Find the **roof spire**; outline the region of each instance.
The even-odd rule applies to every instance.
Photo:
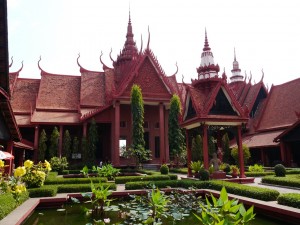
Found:
[[[234,49],[234,61],[236,61],[236,57],[235,46]]]
[[[207,36],[207,32],[205,27],[205,39],[203,51],[207,51],[211,50],[211,47],[210,49]]]
[[[243,81],[244,80],[244,76],[242,75],[241,74],[241,69],[239,68],[239,64],[237,60],[236,59],[236,55],[235,46],[234,48],[234,54],[233,69],[231,70],[232,74],[232,76],[230,78],[231,82]]]

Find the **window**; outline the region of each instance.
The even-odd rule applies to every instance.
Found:
[[[126,121],[120,121],[120,127],[122,128],[126,128]]]

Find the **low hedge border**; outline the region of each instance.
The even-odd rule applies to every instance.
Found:
[[[266,201],[275,201],[279,195],[279,192],[275,190],[271,190],[266,188],[254,187],[223,181],[204,181],[182,180],[175,180],[177,181],[169,180],[164,181],[149,181],[129,182],[125,184],[125,189],[128,190],[139,189],[150,188],[154,184],[156,187],[161,188],[171,187],[176,188],[180,187],[183,188],[191,188],[191,187],[199,189],[211,189],[220,191],[224,185],[226,188],[227,192],[233,194],[237,195],[256,199]]]
[[[77,185],[67,184],[65,185],[61,185],[57,186],[57,193],[74,193],[87,192],[91,192],[91,188],[90,184],[79,184]],[[109,189],[112,190],[116,190],[116,184],[112,183],[103,183],[104,188],[108,188],[106,187],[109,186]],[[99,184],[95,184],[96,188],[98,185]]]
[[[286,174],[300,174],[300,169],[286,169]]]
[[[51,178],[45,179],[47,180],[43,183],[46,185],[64,184],[88,184],[92,181],[91,180],[95,183],[102,182],[107,182],[107,178],[101,177],[83,178],[64,178],[58,177],[60,178],[49,179]]]
[[[260,177],[272,175],[276,174],[273,172],[245,172],[245,175],[248,177]]]
[[[145,176],[132,176],[116,177],[115,179],[115,183],[118,184],[124,184],[128,182],[141,181],[149,181],[166,180],[170,180],[170,177],[169,175],[149,175]],[[175,176],[171,176],[173,179],[174,177]],[[177,180],[177,175],[176,178]]]
[[[285,193],[287,194],[282,194],[278,197],[277,202],[278,200],[278,204],[284,205],[286,206],[290,206],[296,208],[300,208],[300,194],[298,193]]]
[[[51,197],[56,196],[57,192],[57,186],[53,185],[47,185],[39,188],[35,188],[27,189],[29,193],[29,197],[31,198],[40,197]]]
[[[291,187],[295,187],[300,188],[300,175],[290,175],[283,177],[267,176],[262,178],[262,183],[264,183],[278,185]]]
[[[186,174],[188,173],[188,168],[170,168],[169,172],[173,173]]]
[[[11,193],[5,193],[0,195],[0,220],[1,220],[18,206],[20,205],[29,198],[28,193],[29,192],[25,192],[21,195],[19,204],[16,202]]]

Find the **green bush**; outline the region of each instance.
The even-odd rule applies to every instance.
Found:
[[[300,188],[300,175],[289,175],[285,177],[281,177],[267,176],[262,178],[262,183],[264,183],[276,185],[287,186],[292,187],[296,187]]]
[[[203,181],[208,181],[210,176],[210,174],[208,170],[202,169],[199,171],[200,180]]]
[[[277,177],[285,177],[286,173],[286,171],[285,167],[281,164],[277,164],[274,168],[275,174]]]
[[[28,189],[29,195],[29,197],[33,198],[38,197],[51,197],[56,196],[57,192],[57,187],[55,186],[46,185],[48,186],[44,186],[40,188],[36,188]]]
[[[248,165],[247,164],[248,161],[250,157],[251,159],[251,154],[249,148],[249,147],[243,144],[242,146],[243,150],[244,158],[244,165]],[[237,146],[233,148],[232,147],[231,154],[231,155],[234,159],[237,165],[239,165],[239,159],[238,148]]]
[[[118,184],[124,184],[128,182],[139,181],[146,181],[163,180],[170,180],[170,176],[168,175],[152,175],[148,176],[132,176],[116,177],[115,179],[115,183]]]
[[[253,165],[249,166],[248,170],[250,171],[248,172],[264,172],[264,169],[262,165],[254,164],[256,165],[251,166]]]
[[[18,206],[18,205],[14,198],[13,199],[13,195],[9,193],[5,193],[0,195],[0,220],[1,220]],[[22,193],[19,200],[20,200],[19,205],[21,204],[28,199],[28,192],[23,192],[25,193]]]
[[[285,194],[281,194],[278,198],[277,200],[279,204],[289,206],[296,208],[300,208],[300,194],[298,193],[287,193]]]
[[[52,171],[56,171],[60,173],[65,169],[68,167],[68,162],[66,157],[58,158],[60,157],[52,157],[50,160],[51,168],[52,166]]]
[[[77,185],[68,184],[64,185],[61,185],[57,186],[57,193],[76,193],[87,192],[91,192],[91,184],[79,184]],[[113,183],[102,183],[104,188],[106,188],[108,185],[110,190],[116,190],[116,185]],[[96,187],[100,184],[95,183],[94,184]]]
[[[171,181],[172,180],[177,180],[178,178],[179,177],[175,174],[168,174],[168,175]]]
[[[291,170],[286,170],[286,174],[300,174],[300,170],[298,169],[289,169]]]
[[[107,178],[94,177],[92,178],[64,178],[58,177],[60,178],[51,179],[47,179],[44,184],[46,185],[59,184],[90,184],[91,180],[96,183],[100,181],[103,182],[107,182]]]
[[[183,180],[166,180],[164,181],[149,181],[129,182],[125,184],[125,189],[128,190],[150,188],[154,185],[159,188],[173,187],[174,188],[180,187],[183,188],[211,189],[220,191],[222,189],[223,185],[229,193],[241,196],[257,199],[265,201],[275,201],[279,195],[279,192],[277,191],[265,188],[247,186],[239,184],[222,181],[205,181]]]
[[[166,164],[162,164],[164,165],[161,165],[160,170],[161,174],[163,175],[167,175],[169,172],[169,168]]]
[[[274,172],[245,172],[245,175],[248,177],[261,177],[270,175],[274,175]]]

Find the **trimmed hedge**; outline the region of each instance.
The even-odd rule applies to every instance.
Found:
[[[300,170],[298,169],[287,169],[286,171],[286,175],[289,174],[300,174]]]
[[[273,172],[245,172],[245,175],[248,177],[260,177],[272,175],[276,174]]]
[[[183,174],[187,174],[188,172],[188,168],[170,168],[169,172]]]
[[[278,200],[278,204],[289,206],[296,208],[300,208],[300,194],[298,193],[285,193],[287,194],[282,194],[278,197],[277,202]]]
[[[97,182],[97,183],[101,181],[102,182],[107,182],[107,178],[100,177],[86,178],[63,178],[59,177],[59,178],[52,179],[48,178],[44,183],[46,185],[64,184],[88,184],[92,181],[91,180],[95,183]]]
[[[116,177],[115,179],[115,183],[118,184],[124,184],[128,182],[141,181],[149,181],[166,180],[170,180],[170,176],[168,175],[151,175],[147,176],[132,176]],[[173,174],[171,177],[174,178],[175,178]],[[177,175],[176,178],[177,180]]]
[[[79,184],[77,185],[67,184],[65,185],[61,185],[57,186],[57,193],[74,193],[87,192],[91,192],[91,188],[90,184]],[[113,183],[103,183],[104,188],[106,188],[108,185],[110,190],[116,190],[116,185]],[[96,187],[99,185],[95,184]]]
[[[263,177],[262,179],[262,183],[272,184],[291,187],[296,187],[300,188],[300,175],[289,175],[285,177],[279,177],[271,176]]]
[[[51,179],[56,179],[56,178],[58,174],[58,172],[49,172],[49,174],[47,176],[46,180]]]
[[[21,196],[20,198],[20,202],[18,205],[17,203],[13,197],[12,194],[8,193],[1,194],[0,197],[0,220],[1,220],[6,216],[18,206],[28,199],[28,192],[24,192]]]
[[[34,188],[28,189],[29,195],[30,198],[41,197],[51,197],[56,196],[57,192],[57,186],[45,185],[47,186],[43,186],[39,188]]]
[[[211,189],[220,191],[224,185],[226,188],[227,192],[233,194],[246,197],[257,199],[265,201],[275,201],[279,195],[278,191],[265,188],[255,187],[248,186],[235,183],[228,182],[222,181],[204,181],[182,180],[175,180],[177,181],[169,180],[164,181],[149,181],[129,182],[125,184],[125,189],[128,190],[138,189],[151,188],[152,184],[159,188],[174,187],[191,188],[191,187],[199,189]]]

